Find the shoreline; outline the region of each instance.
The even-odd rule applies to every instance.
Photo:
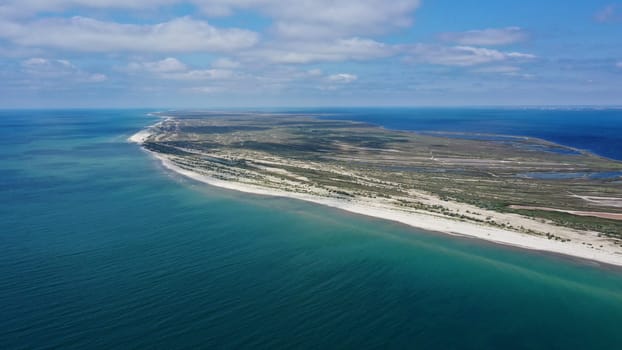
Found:
[[[149,127],[138,132],[127,139],[128,142],[137,143],[146,152],[160,161],[163,167],[180,175],[205,184],[229,190],[258,195],[296,199],[346,211],[350,213],[396,222],[411,227],[431,232],[482,240],[492,243],[523,249],[548,253],[552,253],[565,256],[618,267],[622,267],[622,254],[612,250],[595,248],[586,235],[584,240],[573,240],[569,242],[561,242],[543,237],[489,226],[472,222],[461,221],[439,216],[432,213],[405,211],[370,200],[348,200],[291,192],[238,182],[222,180],[179,167],[165,156],[145,149],[142,144],[150,134]]]

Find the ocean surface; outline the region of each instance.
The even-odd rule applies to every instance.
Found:
[[[622,270],[560,256],[532,252],[417,230],[394,223],[354,215],[295,200],[248,195],[205,186],[166,171],[137,146],[124,141],[129,135],[157,121],[147,110],[3,110],[0,119],[0,349],[273,349],[277,348],[320,349],[622,349]],[[592,151],[613,158],[622,159],[622,110],[400,109],[313,110],[337,118],[364,120],[390,128],[427,131],[496,133],[533,136]]]

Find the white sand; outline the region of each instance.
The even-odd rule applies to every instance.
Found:
[[[128,138],[128,141],[134,143],[142,144],[151,134],[152,133],[148,130],[142,130]]]
[[[414,227],[426,230],[481,239],[501,244],[533,250],[551,252],[613,265],[622,266],[622,249],[607,239],[598,237],[597,233],[581,232],[541,222],[514,214],[508,214],[486,211],[484,215],[491,215],[500,222],[508,221],[515,227],[531,224],[531,227],[538,225],[557,235],[566,238],[571,238],[571,241],[562,242],[539,236],[502,229],[483,224],[461,221],[439,216],[432,213],[426,213],[401,210],[377,199],[368,199],[346,200],[299,193],[295,193],[238,182],[221,180],[178,167],[164,155],[147,151],[162,162],[164,167],[184,176],[206,184],[232,190],[254,194],[293,198],[336,208],[358,214],[399,222]],[[150,134],[149,130],[144,130],[128,138],[130,142],[142,143]],[[462,203],[450,202],[454,208],[459,208],[462,213],[468,210],[482,210]]]
[[[153,134],[153,128],[154,128],[172,118],[162,116],[161,118],[160,116],[161,121],[153,125],[134,134],[127,139],[127,141],[132,143],[136,143],[140,145],[145,142],[148,137]]]

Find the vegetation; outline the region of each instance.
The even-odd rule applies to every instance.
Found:
[[[429,193],[444,201],[468,203],[484,210],[525,215],[571,228],[596,231],[611,237],[622,237],[622,221],[540,210],[521,210],[510,207],[517,205],[576,211],[590,211],[622,213],[622,187],[618,171],[622,176],[622,163],[538,139],[519,137],[488,136],[484,137],[413,133],[388,130],[360,122],[327,120],[301,116],[231,114],[224,116],[179,113],[174,118],[159,124],[145,143],[146,149],[167,155],[180,166],[220,178],[253,183],[289,191],[344,198],[382,198],[402,207],[536,234],[530,230],[486,219],[472,212],[460,213],[438,204],[433,205],[417,197],[416,193]],[[580,174],[608,174],[613,176],[584,176]]]

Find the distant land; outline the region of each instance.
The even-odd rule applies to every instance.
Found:
[[[563,254],[622,266],[622,163],[584,151],[532,137],[444,132],[421,133],[386,129],[360,121],[330,120],[302,114],[184,112],[160,113],[161,121],[129,138],[161,160],[165,167],[183,175],[208,184],[249,193],[297,198],[365,215],[387,219],[428,230],[473,237],[508,245]]]

